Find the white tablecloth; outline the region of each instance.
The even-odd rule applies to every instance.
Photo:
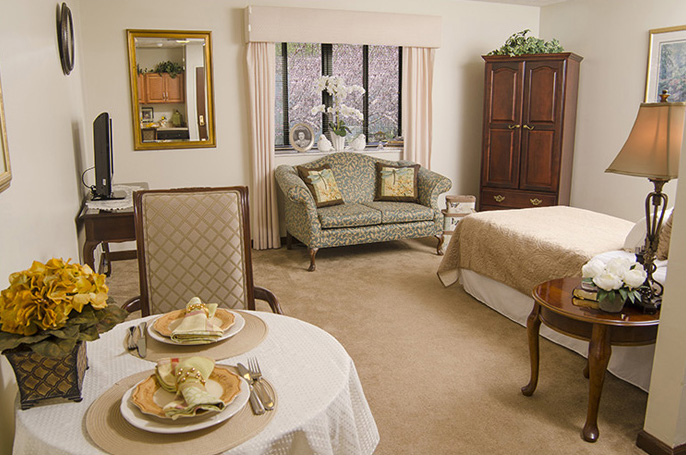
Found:
[[[255,312],[269,327],[268,335],[262,343],[248,353],[218,362],[224,364],[246,363],[247,357],[258,357],[264,377],[275,387],[279,402],[274,418],[262,432],[252,439],[224,453],[234,455],[276,455],[339,454],[344,455],[371,454],[378,444],[379,434],[362,389],[353,361],[337,340],[319,328],[294,318],[262,312]],[[141,371],[152,370],[155,364],[135,357],[125,351],[123,342],[127,327],[141,321],[133,321],[120,324],[98,340],[87,344],[89,367],[85,375],[82,394],[83,400],[79,403],[68,402],[41,406],[21,411],[17,398],[14,455],[56,454],[77,454],[90,455],[103,452],[90,440],[85,429],[85,413],[93,401],[120,379]]]

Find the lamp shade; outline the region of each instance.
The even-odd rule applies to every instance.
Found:
[[[679,160],[684,132],[684,123],[686,116],[686,101],[677,103],[641,103],[635,123],[626,142],[606,171],[614,173],[658,179],[669,180],[678,177]]]

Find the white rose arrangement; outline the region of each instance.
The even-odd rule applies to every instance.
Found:
[[[647,274],[642,265],[636,262],[632,262],[625,258],[614,258],[606,263],[599,259],[595,258],[586,263],[582,268],[582,276],[585,283],[593,284],[598,290],[598,301],[602,301],[606,299],[613,300],[617,294],[626,302],[627,299],[633,303],[641,300],[640,290],[643,286],[647,278]]]
[[[358,110],[343,103],[348,95],[354,92],[365,93],[364,88],[358,85],[353,85],[347,86],[344,81],[340,76],[321,76],[317,81],[316,89],[318,92],[325,91],[332,97],[332,106],[326,107],[323,103],[311,109],[311,114],[315,115],[319,113],[326,112],[329,119],[329,125],[332,131],[337,135],[343,137],[351,130],[345,125],[344,118],[355,118],[360,121],[364,118],[363,114]]]

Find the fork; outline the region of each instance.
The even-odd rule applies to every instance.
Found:
[[[136,326],[132,326],[128,328],[127,349],[130,351],[136,350],[137,346],[134,340],[134,331],[135,333]]]
[[[264,406],[266,410],[273,410],[274,406],[274,400],[271,396],[264,384],[261,381],[262,376],[261,369],[258,362],[256,358],[248,358],[248,367],[250,371],[251,378],[253,379],[254,383],[257,387],[256,389]]]

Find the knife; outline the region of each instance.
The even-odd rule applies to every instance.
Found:
[[[242,364],[238,362],[237,367],[240,375],[244,377],[248,381],[250,392],[250,396],[249,400],[254,413],[257,415],[261,415],[266,412],[264,407],[262,403],[257,395],[253,386],[254,381],[252,379],[249,370]]]
[[[146,336],[147,326],[147,322],[143,322],[138,325],[139,335],[136,341],[136,344],[139,355],[141,358],[145,358],[147,354]]]

